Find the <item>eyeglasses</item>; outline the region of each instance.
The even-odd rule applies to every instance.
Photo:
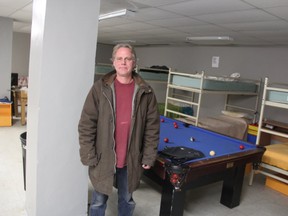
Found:
[[[136,60],[132,57],[124,57],[126,58],[121,57],[117,57],[116,56],[115,61],[120,62],[122,62],[124,59],[124,62],[127,62],[128,60],[128,62]]]

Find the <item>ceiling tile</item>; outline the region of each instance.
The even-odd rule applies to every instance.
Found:
[[[247,22],[247,23],[251,22],[262,21],[269,21],[278,20],[279,18],[275,16],[271,15],[260,10],[254,9],[250,9],[252,10],[247,10],[228,12],[224,13],[212,14],[196,16],[193,18],[203,21],[216,24],[227,23],[242,23]]]
[[[158,6],[165,5],[174,4],[179,2],[183,2],[183,0],[143,0],[145,1],[141,0],[131,0],[131,2],[138,3],[140,3],[151,6]]]
[[[100,13],[109,12],[125,8],[135,11],[134,16],[125,16],[99,21],[98,36],[98,42],[101,43],[113,44],[116,40],[137,40],[136,45],[167,44],[174,44],[187,46],[186,36],[230,36],[234,38],[232,45],[246,46],[253,45],[288,45],[287,39],[288,21],[288,0],[101,0]],[[0,16],[14,19],[13,28],[15,32],[31,33],[32,5],[32,0],[0,0]]]
[[[207,14],[221,13],[225,12],[243,10],[250,9],[254,8],[250,5],[245,3],[238,0],[217,0],[217,2],[214,1],[216,0],[193,0],[195,1],[180,2],[180,3],[159,7],[160,8],[168,11],[177,13],[188,16],[193,16]]]
[[[158,19],[176,18],[182,17],[181,16],[174,13],[169,12],[156,8],[146,8],[135,12],[135,16],[131,16],[130,18],[137,21],[138,20],[144,21]]]
[[[271,31],[275,30],[288,29],[288,22],[281,20],[274,20],[276,21],[258,22],[252,22],[246,23],[248,22],[242,23],[233,23],[221,24],[221,26],[235,31],[260,30],[271,30]]]
[[[274,7],[281,6],[288,6],[288,1],[286,0],[243,0],[246,2],[260,8]]]
[[[144,22],[159,26],[167,27],[182,26],[190,26],[201,25],[206,24],[198,20],[193,19],[189,17],[180,17],[178,18],[171,18],[161,19],[146,21]]]
[[[265,10],[272,14],[278,17],[285,19],[287,22],[288,20],[288,6],[284,7],[281,7],[269,8]]]

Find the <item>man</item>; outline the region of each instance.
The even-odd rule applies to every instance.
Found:
[[[106,203],[109,196],[112,192],[113,184],[118,188],[118,216],[128,216],[133,215],[135,204],[131,194],[137,189],[140,183],[141,174],[144,169],[150,169],[156,159],[160,124],[156,98],[153,90],[134,70],[136,63],[136,54],[133,47],[128,44],[119,44],[114,47],[112,55],[112,59],[115,70],[105,75],[99,80],[95,82],[87,96],[82,112],[78,127],[79,131],[80,153],[81,160],[83,164],[89,166],[89,176],[94,189],[91,203],[89,211],[91,216],[100,216],[105,215]]]

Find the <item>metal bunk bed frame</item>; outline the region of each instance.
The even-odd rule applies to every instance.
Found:
[[[169,69],[167,88],[166,94],[165,107],[164,115],[167,116],[168,113],[170,113],[186,118],[187,123],[194,124],[192,125],[198,126],[200,110],[202,99],[203,94],[225,94],[226,96],[224,110],[234,109],[252,112],[254,116],[253,122],[256,122],[258,111],[259,98],[259,94],[261,87],[261,80],[258,82],[256,82],[257,86],[257,92],[233,91],[220,91],[204,90],[203,87],[205,76],[203,71],[199,74],[192,74],[176,72]],[[230,104],[229,101],[231,95],[241,95],[254,96],[256,97],[254,109],[249,108]],[[190,87],[180,86],[172,84],[172,75],[178,75],[186,77],[200,78],[200,84],[199,88],[194,88]],[[173,110],[168,108],[168,102],[170,101],[177,102],[185,104],[196,107],[196,114],[192,116],[178,111]],[[193,93],[189,100],[184,99],[180,99],[170,96],[170,90],[175,89],[182,90]],[[198,94],[198,98],[194,101],[195,94]]]

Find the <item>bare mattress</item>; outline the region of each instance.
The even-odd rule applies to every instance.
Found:
[[[202,88],[206,90],[223,91],[236,91],[253,92],[253,93],[257,92],[257,84],[253,82],[242,81],[237,79],[235,80],[230,78],[216,77],[212,77],[208,76],[207,78],[204,78]],[[184,86],[194,88],[200,88],[201,84],[201,77],[190,77],[178,75],[173,75],[172,84],[180,86]]]
[[[271,91],[268,91],[268,99],[271,101],[275,102],[284,103],[288,104],[288,92]]]
[[[266,150],[262,158],[262,162],[279,168],[288,171],[288,143],[285,143],[281,144],[274,144],[266,146],[265,145]]]
[[[200,119],[198,123],[198,126],[205,129],[209,130],[228,136],[236,138],[242,140],[246,137],[247,127],[249,123],[247,119],[243,118],[232,117],[224,115],[218,115],[220,116],[212,117],[205,117]]]

